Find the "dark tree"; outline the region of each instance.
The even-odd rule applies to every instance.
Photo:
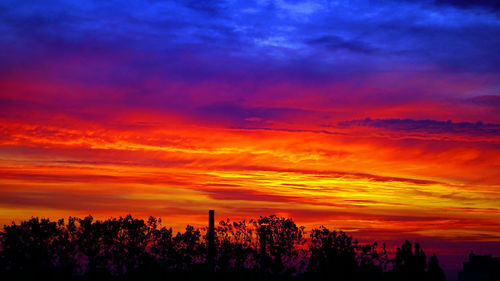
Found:
[[[76,242],[79,250],[80,250],[87,260],[85,272],[92,277],[107,272],[105,266],[106,265],[104,253],[110,251],[104,248],[106,239],[106,234],[104,228],[103,223],[99,221],[94,221],[92,216],[88,216],[83,219],[78,219],[79,226],[77,229]]]
[[[174,269],[176,265],[175,259],[176,255],[175,243],[173,237],[173,232],[171,228],[167,229],[165,227],[158,229],[157,225],[162,222],[152,217],[148,221],[148,225],[152,236],[150,244],[150,252],[153,260],[159,267],[170,270]]]
[[[313,279],[326,280],[376,280],[382,278],[382,272],[387,260],[385,249],[380,253],[376,250],[376,243],[363,245],[359,244],[344,232],[331,231],[322,226],[318,229],[312,229],[310,245],[309,250],[310,254],[308,268],[308,272]]]
[[[3,280],[187,280],[206,279],[207,267],[206,263],[207,255],[206,229],[197,229],[188,225],[185,230],[174,235],[172,229],[160,226],[161,220],[151,217],[146,221],[129,216],[95,221],[91,215],[82,219],[74,218],[52,222],[47,219],[33,218],[18,225],[13,223],[0,231],[0,273]],[[434,253],[426,264],[425,254],[418,243],[414,246],[407,240],[396,252],[391,271],[387,272],[388,260],[384,245],[380,251],[376,243],[361,244],[342,231],[331,231],[324,227],[313,229],[308,240],[304,239],[304,228],[296,225],[292,219],[270,215],[257,220],[234,222],[223,220],[215,229],[215,271],[212,276],[218,280],[335,280],[339,281],[352,280],[385,280],[389,281],[414,280],[445,281],[445,276]]]
[[[304,233],[304,227],[299,227],[289,218],[283,218],[272,215],[267,217],[262,217],[256,222],[259,236],[260,244],[265,246],[265,249],[261,249],[261,253],[266,261],[262,263],[266,268],[261,269],[272,275],[292,276],[301,271],[305,265],[304,261],[305,251],[300,247],[305,244]]]
[[[256,233],[255,229],[251,224],[247,225],[246,221],[232,222],[228,219],[219,222],[219,224],[216,228],[216,241],[217,253],[216,262],[218,271],[225,270],[229,270],[234,271],[252,269],[256,266],[258,258],[257,245],[255,238]]]
[[[445,281],[446,277],[444,272],[439,265],[439,262],[435,253],[429,258],[427,276],[427,280],[432,281]]]
[[[310,255],[308,269],[309,272],[316,273],[318,278],[322,280],[353,280],[355,272],[357,267],[355,247],[353,244],[352,237],[347,235],[343,232],[331,231],[323,226],[318,229],[313,229],[311,235]]]
[[[192,226],[188,225],[186,228],[184,233],[177,233],[173,240],[175,245],[174,249],[174,253],[176,264],[176,269],[185,270],[192,269],[194,265],[204,263],[206,258],[206,245],[200,241],[201,235],[200,231],[196,229]]]
[[[424,280],[426,267],[426,257],[424,251],[420,247],[419,243],[415,243],[415,248],[413,251],[413,247],[410,241],[406,240],[404,244],[399,248],[397,249],[396,254],[394,261],[393,269],[394,275],[397,280],[407,280],[411,281],[416,280]]]
[[[395,258],[393,261],[393,268],[391,276],[393,280],[407,280],[411,281],[426,280],[445,280],[446,278],[443,271],[439,266],[438,260],[435,254],[429,259],[429,265],[427,266],[425,253],[420,247],[419,243],[415,243],[414,250],[411,243],[407,240],[401,247],[397,249]]]

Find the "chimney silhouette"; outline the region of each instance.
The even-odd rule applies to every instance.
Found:
[[[260,266],[260,275],[259,280],[262,281],[266,281],[267,279],[266,272],[267,274],[267,251],[266,247],[268,236],[268,227],[269,227],[267,223],[263,223],[260,227],[259,236],[259,240]]]
[[[209,270],[210,273],[213,273],[215,264],[214,260],[215,254],[215,240],[214,219],[214,210],[209,210],[209,218],[208,239],[208,256],[207,258]]]

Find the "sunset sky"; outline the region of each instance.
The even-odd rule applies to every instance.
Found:
[[[156,216],[178,229],[188,224],[205,225],[208,209],[215,209],[217,218],[242,219],[274,214],[290,217],[309,228],[322,225],[346,231],[364,241],[376,240],[395,247],[405,240],[420,241],[427,252],[437,252],[445,267],[456,269],[472,248],[480,253],[500,256],[500,4],[485,0],[473,5],[461,0],[411,1],[86,1],[31,1],[5,0],[0,2],[0,225],[36,216],[54,218],[91,215],[101,218],[131,214],[139,217]]]

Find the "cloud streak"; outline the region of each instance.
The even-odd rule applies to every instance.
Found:
[[[450,120],[446,121],[428,120],[396,119],[373,119],[367,118],[363,120],[356,120],[340,122],[338,125],[342,127],[359,126],[374,127],[403,132],[420,132],[428,134],[443,134],[443,133],[464,135],[477,136],[486,136],[495,137],[500,135],[500,124],[482,123],[484,122],[479,121],[475,123],[467,122],[453,122]]]

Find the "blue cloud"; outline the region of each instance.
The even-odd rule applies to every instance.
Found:
[[[496,136],[500,135],[500,124],[482,123],[484,122],[479,121],[475,123],[467,122],[453,122],[450,120],[446,121],[428,120],[399,119],[395,118],[387,119],[377,119],[365,118],[367,119],[359,120],[344,121],[337,124],[341,127],[364,126],[382,128],[402,132],[424,132],[430,134],[439,134],[444,133],[465,135],[478,136]]]
[[[367,75],[375,72],[397,71],[403,65],[407,69],[430,65],[450,71],[499,73],[500,57],[495,50],[500,49],[500,19],[495,13],[495,5],[483,0],[477,5],[466,5],[464,1],[428,1],[424,3],[417,1],[378,2],[368,1],[251,1],[137,1],[117,1],[1,1],[0,6],[0,46],[2,67],[0,71],[42,58],[58,58],[64,53],[90,55],[94,52],[109,54],[127,51],[129,55],[125,62],[135,69],[151,61],[157,71],[175,75],[179,69],[190,69],[188,74],[198,76],[216,72],[231,73],[236,69],[244,75],[256,73],[255,69],[265,72],[294,74],[305,79],[328,76],[334,77],[355,71]],[[193,70],[186,64],[197,64]],[[477,9],[478,5],[489,9]]]

